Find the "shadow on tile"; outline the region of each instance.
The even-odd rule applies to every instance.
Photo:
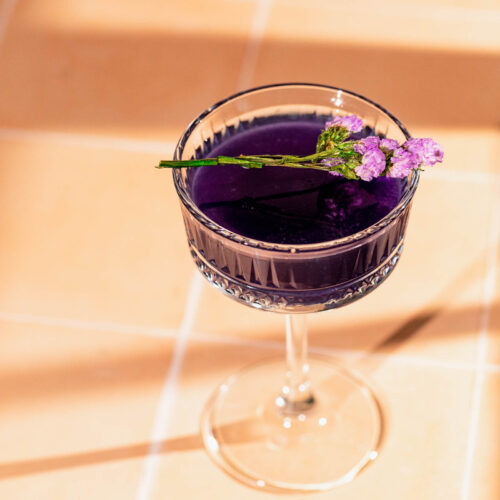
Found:
[[[59,364],[55,363],[46,367],[41,366],[21,372],[3,372],[0,393],[3,405],[16,405],[26,401],[44,401],[49,399],[70,396],[77,392],[82,395],[111,390],[115,387],[135,387],[163,380],[169,361],[168,355],[162,356],[156,347],[140,352],[136,351],[115,356],[112,360],[103,359],[74,362],[69,368],[65,360]],[[363,364],[363,371],[371,371],[384,362],[382,358],[371,358],[372,354],[387,354],[395,352],[419,332],[421,328],[434,320],[441,312],[436,309],[429,309],[406,320],[394,331],[377,345],[366,351],[366,355],[356,363]],[[191,348],[190,357],[195,360],[196,369],[189,376],[195,378],[216,371],[223,372],[225,368],[234,366],[239,360],[232,355],[228,356],[228,352],[235,349],[244,352],[253,343],[243,338],[241,344],[232,342],[226,343],[222,337],[219,342],[203,342],[203,347]],[[460,325],[468,322],[470,316],[478,317],[479,307],[465,307],[456,312],[457,320],[454,324],[455,329],[446,333],[450,335],[461,335]],[[272,342],[266,345],[266,341],[260,341],[253,346],[263,351],[271,353],[282,350],[282,345]],[[383,331],[388,331],[383,321],[369,323],[371,327]],[[361,331],[366,330],[367,324],[360,323],[352,328]],[[491,310],[496,313],[500,312],[500,303],[494,303]],[[334,350],[336,346],[329,343],[328,348]],[[313,331],[313,339],[317,335]],[[101,376],[102,372],[108,375]],[[203,337],[197,337],[202,341]],[[356,336],[352,335],[353,341]]]
[[[0,91],[3,97],[0,112],[2,126],[80,131],[137,133],[141,131],[152,136],[160,136],[170,129],[177,135],[195,115],[216,101],[234,92],[246,46],[245,37],[169,33],[159,34],[128,32],[56,32],[24,26],[20,21],[2,47]],[[289,81],[306,81],[330,84],[354,90],[380,102],[408,124],[422,126],[465,127],[489,127],[498,125],[500,104],[497,89],[500,82],[500,56],[495,54],[419,50],[400,47],[362,46],[332,42],[303,43],[267,38],[262,44],[254,79],[255,84]]]
[[[451,338],[460,333],[477,330],[484,307],[481,303],[464,306],[453,306],[473,281],[484,275],[486,254],[482,252],[471,264],[461,270],[448,282],[441,289],[432,299],[428,305],[410,314],[404,319],[382,321],[364,321],[342,329],[342,335],[336,334],[334,342],[337,348],[365,349],[369,353],[390,354],[406,344],[414,337],[427,328],[438,326],[434,323],[439,317],[447,320],[438,330],[434,329],[429,333],[433,340],[442,337]],[[328,331],[323,328],[310,334],[311,339],[318,342],[323,346],[328,345],[329,339]],[[491,308],[492,317],[500,307],[500,303],[492,303]],[[357,343],[361,340],[361,346]]]
[[[438,127],[496,127],[500,122],[500,97],[496,89],[500,83],[500,55],[407,49],[395,47],[371,46],[360,46],[338,43],[325,44],[285,43],[272,39],[263,43],[254,81],[259,84],[282,81],[313,81],[353,90],[370,98],[381,104],[401,119],[403,123],[413,126]]]
[[[151,347],[115,355],[112,359],[84,360],[73,363],[70,371],[65,360],[58,364],[35,367],[30,371],[3,373],[0,385],[0,397],[5,404],[71,395],[76,390],[81,394],[111,389],[116,386],[135,386],[146,385],[164,378],[167,365],[170,361],[170,349],[163,349],[161,340]],[[329,349],[352,349],[366,352],[357,363],[363,365],[363,371],[372,372],[383,362],[383,358],[372,357],[373,354],[392,354],[413,340],[413,346],[419,346],[416,336],[447,312],[448,308],[478,274],[484,272],[484,260],[482,254],[446,284],[428,306],[416,311],[412,315],[373,319],[367,318],[337,332],[333,335],[331,329],[324,326],[312,330],[309,335],[312,346],[320,345]],[[227,355],[228,349],[244,349],[253,340],[245,338],[227,343],[221,335],[219,342],[204,343],[204,348],[194,347],[189,357],[196,358],[196,369],[190,375],[200,376],[218,369],[223,371],[225,366],[234,366],[235,358]],[[478,328],[483,308],[482,304],[469,304],[455,307],[446,322],[446,331],[432,331],[432,339],[445,336],[451,338]],[[281,349],[284,341],[284,332],[270,331],[269,335],[254,346],[260,349]],[[496,301],[491,304],[490,317],[500,318],[500,302]],[[116,374],[101,378],[100,373]],[[266,345],[269,340],[280,341]]]
[[[152,448],[156,449],[158,454],[166,454],[192,451],[204,448],[202,437],[199,433],[190,435],[180,436],[151,443],[146,442],[97,450],[19,461],[0,463],[0,480],[10,478],[92,465],[144,457],[150,453]],[[249,419],[225,425],[220,429],[228,440],[235,443],[243,443],[261,439],[265,434],[265,426],[255,420]]]
[[[0,479],[4,479],[48,472],[79,467],[142,457],[147,456],[152,446],[158,446],[162,453],[169,453],[187,451],[203,448],[202,440],[200,435],[191,435],[189,436],[183,436],[165,440],[158,443],[140,443],[123,446],[77,453],[5,463],[0,463]]]

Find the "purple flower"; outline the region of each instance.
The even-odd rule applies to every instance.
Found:
[[[399,178],[403,178],[409,175],[411,171],[422,166],[432,166],[436,163],[442,161],[443,157],[443,150],[441,146],[433,140],[429,138],[413,138],[406,141],[403,146],[395,150],[391,160],[392,166],[387,174],[388,177]]]
[[[393,151],[397,149],[399,146],[398,142],[395,140],[385,138],[381,140],[380,145],[383,148],[389,151]]]
[[[360,154],[364,154],[366,150],[366,149],[365,145],[361,142],[360,142],[356,144],[355,143],[353,147],[354,151]]]
[[[322,163],[329,167],[334,167],[344,163],[344,160],[340,159],[342,158],[337,158],[329,157],[331,158],[326,158],[320,161]]]
[[[384,153],[378,148],[374,148],[367,149],[363,155],[362,163],[354,169],[355,173],[363,180],[370,181],[374,178],[379,176],[384,171],[386,164],[386,158]]]
[[[412,152],[400,147],[394,151],[394,153],[391,159],[392,166],[387,173],[387,177],[396,178],[404,178],[408,176],[413,169],[417,168],[419,164],[417,156]]]
[[[412,139],[405,141],[404,147],[415,156],[418,165],[427,166],[432,166],[436,163],[442,161],[444,154],[442,147],[432,139],[426,138]]]
[[[362,143],[363,143],[367,150],[376,149],[378,149],[380,144],[380,138],[377,136],[370,136],[363,139],[362,138]]]
[[[344,163],[344,161],[340,158],[328,158],[321,160],[321,163],[328,167],[335,167]],[[328,171],[329,174],[336,176],[344,176],[340,173],[332,170],[333,171]]]
[[[325,127],[328,128],[336,126],[343,127],[347,129],[352,132],[360,132],[363,128],[363,122],[358,116],[354,115],[347,115],[345,116],[336,116],[330,121],[326,122]]]
[[[365,154],[365,152],[370,150],[379,149],[380,141],[379,137],[375,136],[370,136],[360,140],[357,144],[354,145],[354,151],[361,154]]]

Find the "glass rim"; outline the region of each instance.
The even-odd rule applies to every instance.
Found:
[[[199,209],[186,191],[180,184],[180,168],[174,168],[172,173],[176,190],[183,204],[194,217],[207,228],[232,241],[259,249],[287,252],[306,252],[336,248],[359,241],[378,232],[394,221],[406,208],[412,199],[418,185],[420,174],[418,170],[413,170],[402,197],[397,205],[384,217],[368,227],[351,235],[336,239],[317,243],[295,244],[272,243],[244,236],[228,229],[212,220]],[[325,90],[340,91],[369,103],[387,115],[398,127],[407,139],[412,137],[404,125],[391,113],[376,102],[357,93],[338,87],[321,84],[296,82],[298,83],[278,83],[254,87],[231,95],[215,103],[199,114],[188,126],[177,143],[174,154],[174,159],[179,161],[187,141],[196,127],[209,115],[222,106],[243,96],[265,90],[277,88],[314,88]]]

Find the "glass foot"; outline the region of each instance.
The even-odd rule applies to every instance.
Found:
[[[309,361],[311,387],[313,388],[314,404],[305,411],[285,414],[279,410],[279,390],[285,382],[286,365],[284,360],[267,360],[254,365],[227,379],[209,399],[202,416],[201,429],[206,449],[213,460],[227,473],[244,484],[263,490],[279,492],[306,492],[326,490],[349,482],[369,463],[376,458],[381,439],[382,415],[380,407],[371,389],[355,376],[332,362],[312,356]]]

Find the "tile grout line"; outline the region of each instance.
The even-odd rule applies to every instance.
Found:
[[[107,321],[94,321],[66,318],[0,311],[0,321],[74,329],[142,336],[161,339],[170,339],[178,337],[180,329],[116,323]],[[476,370],[476,363],[449,360],[435,359],[423,356],[402,354],[369,353],[365,350],[359,349],[332,348],[319,346],[313,346],[309,351],[314,354],[346,356],[353,359],[364,356],[393,361],[407,363],[415,366],[462,370]],[[237,345],[270,350],[284,350],[286,344],[282,341],[250,339],[197,331],[190,331],[190,338],[197,341],[213,344]],[[500,364],[486,363],[484,370],[489,373],[500,373]]]
[[[37,315],[26,313],[16,313],[0,311],[0,321],[39,325],[60,327],[73,329],[124,334],[133,334],[156,338],[173,338],[177,336],[180,329],[156,327],[137,325],[131,325],[106,321],[93,321],[70,318]]]
[[[461,493],[461,499],[465,500],[469,498],[479,422],[481,402],[487,363],[487,335],[492,303],[496,287],[497,267],[497,257],[500,246],[500,201],[496,201],[491,218],[486,273],[483,289],[483,308],[480,321],[480,329],[477,342],[476,369],[476,375],[473,388],[471,413],[470,417],[465,462]],[[500,183],[496,182],[494,192],[500,193]]]
[[[161,449],[161,443],[166,437],[173,410],[177,388],[177,383],[186,349],[188,338],[192,329],[202,289],[202,278],[197,269],[193,273],[189,289],[183,320],[180,327],[171,363],[168,370],[159,400],[150,439],[150,447],[144,460],[135,500],[146,500],[150,499],[153,482],[159,465],[159,453]]]
[[[237,87],[239,91],[245,90],[251,86],[257,62],[259,50],[268,20],[273,0],[257,0],[256,6],[244,56],[241,68]]]
[[[45,144],[49,143],[83,147],[97,149],[105,149],[129,152],[160,154],[170,153],[175,149],[176,143],[169,141],[157,141],[115,137],[111,136],[100,136],[84,134],[61,132],[51,132],[27,129],[22,129],[0,128],[0,140],[21,140]]]
[[[17,4],[17,0],[2,0],[0,7],[0,45],[2,44],[6,36],[10,19],[13,12]]]

